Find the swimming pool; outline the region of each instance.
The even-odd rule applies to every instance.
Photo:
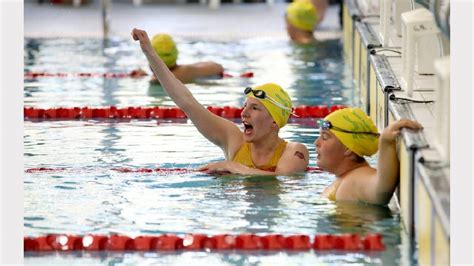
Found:
[[[386,250],[382,252],[300,252],[238,251],[216,252],[195,251],[177,252],[105,252],[25,253],[25,264],[49,263],[116,264],[180,264],[201,263],[222,265],[233,264],[276,264],[280,265],[325,263],[386,264],[413,264],[417,261],[408,250],[398,212],[381,207],[359,204],[335,203],[319,197],[324,187],[330,184],[332,177],[325,173],[307,173],[303,175],[269,177],[217,177],[195,172],[175,173],[124,173],[112,170],[117,167],[140,168],[194,168],[207,162],[223,159],[222,151],[201,136],[190,122],[185,120],[101,120],[51,121],[27,120],[25,124],[24,148],[25,152],[25,169],[43,167],[59,169],[51,172],[24,173],[24,217],[25,237],[54,233],[81,234],[103,234],[118,233],[130,236],[170,233],[181,235],[188,233],[200,233],[212,235],[227,233],[283,234],[356,233],[363,235],[370,232],[382,233]],[[262,39],[232,43],[177,39],[183,63],[199,60],[214,60],[222,63],[228,73],[254,72],[254,78],[237,78],[200,80],[188,86],[203,105],[240,106],[244,99],[243,88],[269,81],[278,83],[287,88],[296,105],[339,104],[354,105],[350,77],[345,70],[338,40],[323,41],[314,47],[294,46],[285,41]],[[160,86],[148,84],[148,79],[66,78],[51,77],[25,80],[25,106],[41,107],[173,105]],[[83,72],[127,72],[139,66],[148,69],[138,47],[127,40],[114,39],[104,47],[103,41],[92,39],[27,39],[25,49],[25,71],[37,71],[74,73]],[[307,145],[311,152],[310,165],[314,166],[315,158],[313,141],[318,135],[314,119],[295,120],[281,130],[281,136],[288,140],[297,140]]]

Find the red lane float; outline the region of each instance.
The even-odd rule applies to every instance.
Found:
[[[67,169],[65,168],[50,168],[40,167],[38,168],[30,168],[25,170],[26,173],[30,173],[43,172],[54,172],[63,171]]]
[[[221,250],[227,250],[234,249],[236,240],[235,236],[227,234],[221,234],[216,236],[208,237],[206,240],[204,246],[205,248]]]
[[[146,72],[134,70],[127,73],[59,73],[37,72],[28,72],[24,73],[24,78],[26,79],[49,78],[53,77],[62,78],[140,78],[148,75]],[[252,78],[254,75],[254,73],[249,71],[248,72],[244,72],[238,75],[238,77],[245,78]],[[222,79],[223,78],[231,78],[236,76],[225,72],[220,75]]]
[[[316,235],[315,237],[313,245],[313,248],[319,250],[327,250],[332,249],[335,245],[335,240],[334,236],[326,234]]]
[[[24,77],[25,79],[48,78],[52,77],[65,78],[73,77],[84,78],[99,78],[97,77],[106,78],[123,78],[136,77],[147,76],[143,74],[139,74],[138,72],[131,71],[130,73],[59,73],[37,72],[28,72],[24,73]]]
[[[299,250],[309,250],[311,247],[310,239],[309,236],[305,235],[292,235],[294,236],[289,236],[285,238],[285,245],[286,249]]]
[[[163,173],[175,173],[180,172],[178,173],[198,172],[198,170],[190,168],[153,168],[155,169],[149,168],[127,168],[121,167],[119,168],[111,168],[111,170],[123,173],[150,173],[154,172]],[[51,172],[57,172],[69,170],[66,168],[52,168],[40,167],[38,168],[30,168],[25,170],[26,173]],[[316,173],[321,172],[325,172],[321,168],[317,167],[307,167],[307,172],[312,172]],[[204,170],[200,172],[205,172]]]
[[[101,108],[78,107],[66,108],[61,107],[57,108],[42,109],[40,108],[24,108],[24,118],[31,119],[60,119],[64,120],[85,119],[101,118],[104,119],[156,119],[167,118],[178,119],[186,118],[185,113],[180,109],[176,107],[134,107],[118,108],[114,106]]]
[[[244,72],[239,75],[239,77],[244,78],[250,78],[254,77],[254,73],[249,71],[250,72]],[[224,78],[230,78],[235,77],[235,76],[229,73],[223,72],[222,74],[221,72],[221,77]]]
[[[366,237],[362,239],[363,248],[366,250],[374,250],[378,251],[386,249],[382,241],[382,237],[380,234],[376,234],[372,233],[367,235],[366,236]]]
[[[40,108],[24,107],[24,119],[59,119],[64,120],[87,119],[183,119],[187,117],[185,113],[178,107],[124,107],[120,108],[113,106],[108,107],[77,107],[63,108],[63,107],[44,109]],[[330,107],[322,105],[317,106],[299,106],[294,108],[294,112],[298,117],[292,116],[292,118],[323,118],[330,113],[346,107],[342,105],[334,105]],[[230,119],[240,118],[243,108],[235,107],[226,106],[222,107],[216,106],[208,106],[207,109],[215,115]]]
[[[251,234],[242,234],[238,235],[222,234],[213,236],[209,236],[202,234],[188,234],[183,237],[172,234],[168,234],[153,236],[148,235],[132,238],[127,236],[114,234],[109,236],[103,235],[87,235],[83,236],[60,234],[50,234],[45,236],[33,237],[24,237],[24,251],[44,252],[59,251],[143,251],[205,250],[277,250],[306,251],[313,249],[317,251],[322,250],[364,251],[382,251],[386,248],[382,242],[382,235],[371,233],[362,238],[356,234],[350,234],[328,235],[327,234],[315,235],[312,244],[309,235],[293,235],[285,236],[278,234],[259,235]]]
[[[285,247],[285,238],[283,235],[279,234],[271,234],[264,237],[263,236],[262,241],[264,249],[269,250],[277,250],[284,249]]]

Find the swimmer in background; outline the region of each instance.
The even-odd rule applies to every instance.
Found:
[[[141,48],[157,78],[169,96],[186,114],[203,136],[222,149],[226,160],[221,162],[211,163],[199,169],[211,172],[221,172],[250,175],[287,175],[306,171],[309,160],[309,153],[305,145],[297,142],[287,142],[278,136],[279,131],[287,122],[292,110],[291,100],[286,91],[276,84],[268,83],[253,88],[247,87],[244,92],[247,96],[241,116],[244,127],[243,133],[235,123],[210,112],[195,99],[189,89],[180,82],[155,52],[146,32],[138,29],[133,29],[132,34],[133,39],[139,41]]]
[[[181,65],[177,64],[178,52],[176,44],[170,35],[166,34],[157,34],[152,38],[151,43],[152,46],[157,55],[161,58],[166,65],[175,76],[179,80],[184,83],[189,83],[194,81],[195,79],[207,77],[222,77],[224,69],[223,69],[222,65],[212,61],[199,62],[191,64],[187,64]],[[145,71],[139,68],[139,69],[134,70],[130,73],[132,77],[138,77],[148,75]],[[150,82],[157,83],[158,81],[153,74]]]
[[[397,137],[400,133],[401,127],[416,130],[423,128],[418,122],[410,120],[399,120],[392,123],[386,128],[380,136],[371,118],[358,108],[345,108],[329,114],[324,120],[320,120],[321,135],[315,141],[317,157],[317,165],[326,171],[335,174],[336,180],[323,191],[323,196],[335,201],[357,201],[374,204],[383,205],[388,204],[399,182],[399,162],[397,157],[396,144]],[[371,156],[378,151],[377,169],[371,167],[364,158],[364,156]]]
[[[307,44],[316,41],[312,31],[320,24],[324,17],[329,4],[327,0],[296,0],[289,4],[286,11],[285,19],[287,32],[291,40],[299,44]]]

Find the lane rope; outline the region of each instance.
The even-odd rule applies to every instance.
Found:
[[[42,119],[46,120],[53,119],[69,120],[84,119],[91,119],[95,118],[104,119],[181,119],[187,118],[186,114],[178,107],[166,107],[162,106],[148,107],[121,107],[111,106],[109,107],[64,107],[46,108],[24,107],[24,119]],[[330,106],[324,105],[310,106],[302,105],[294,108],[294,113],[299,117],[291,116],[292,119],[307,118],[322,118],[335,111],[347,107],[343,105],[334,105]],[[226,118],[231,119],[240,118],[243,108],[226,106],[222,107],[218,106],[208,106],[207,109],[214,114]]]
[[[149,76],[149,74],[135,70],[125,73],[94,73],[86,72],[72,73],[58,72],[54,73],[46,72],[32,72],[34,71],[24,73],[24,79],[50,78],[54,77],[55,78],[140,78],[144,77]],[[254,77],[254,73],[249,71],[238,74],[232,74],[224,72],[219,76],[222,78],[232,78],[236,77],[245,78],[250,78]]]
[[[370,251],[383,251],[385,247],[381,234],[370,233],[362,237],[357,234],[316,234],[311,242],[309,235],[300,234],[284,236],[280,234],[268,234],[264,235],[248,234],[233,235],[229,234],[222,234],[211,236],[203,234],[187,234],[182,237],[174,234],[166,234],[154,236],[148,235],[132,237],[116,234],[108,235],[99,235],[93,234],[85,235],[51,234],[35,237],[24,237],[24,251],[28,252],[81,251],[180,251],[207,250],[211,251],[228,250],[287,250],[291,251],[328,250],[339,250],[351,252]]]
[[[205,171],[198,171],[197,169],[189,168],[134,168],[120,167],[116,167],[110,169],[110,170],[122,173],[154,173],[152,172],[159,173],[181,173],[202,172],[207,172]],[[57,167],[59,168],[40,167],[35,168],[29,168],[25,170],[26,173],[30,173],[53,172],[59,172],[73,170],[79,170],[76,168],[65,168]],[[318,167],[307,167],[306,172],[317,173],[323,172],[325,171]]]

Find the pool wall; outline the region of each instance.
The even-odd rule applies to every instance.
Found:
[[[450,261],[450,201],[449,120],[449,22],[439,18],[449,17],[449,7],[433,7],[429,9],[419,1],[393,1],[345,0],[343,6],[343,45],[345,60],[351,69],[357,93],[361,106],[374,120],[380,132],[391,122],[400,119],[415,119],[423,125],[423,132],[413,133],[402,129],[402,137],[397,151],[400,161],[400,182],[395,199],[399,205],[404,226],[412,243],[412,249],[417,251],[419,263],[423,265],[448,265]],[[418,46],[413,54],[407,52],[409,43],[402,35],[408,36],[408,17],[416,12],[426,15],[427,21],[422,21],[420,15],[414,29],[420,29],[419,25],[434,25],[423,37],[436,39],[433,46],[422,46],[423,39],[419,38],[414,47]],[[435,50],[435,56],[440,58],[433,63],[422,61],[422,55]],[[424,63],[433,69],[430,73],[419,74]],[[405,60],[411,60],[410,56],[416,58],[412,65],[408,69]],[[408,82],[405,71],[411,70],[412,81]],[[436,24],[426,24],[432,19]],[[442,10],[448,10],[446,16]],[[448,126],[442,127],[443,123]]]

